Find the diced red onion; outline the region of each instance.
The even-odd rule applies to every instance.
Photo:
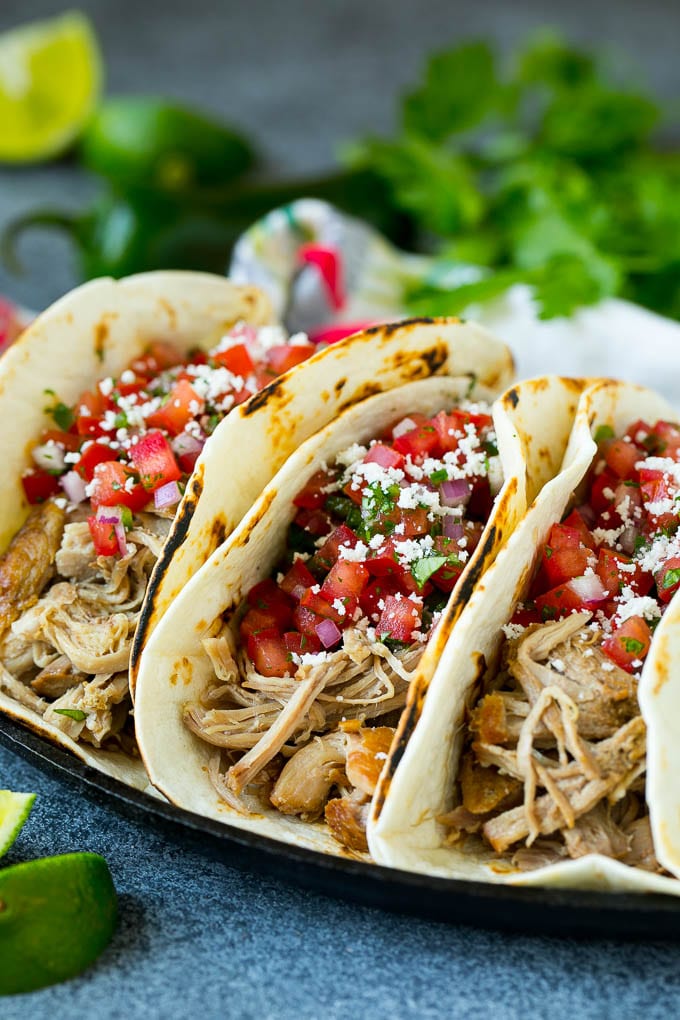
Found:
[[[289,593],[292,598],[299,602],[307,589],[304,584],[300,583],[293,588]]]
[[[469,501],[472,490],[471,485],[464,479],[456,479],[444,482],[440,486],[440,501],[441,505],[449,507],[464,506]]]
[[[336,624],[331,619],[326,619],[314,627],[319,639],[326,649],[331,648],[341,640],[342,634]]]
[[[584,604],[595,604],[603,601],[609,596],[598,575],[594,574],[573,578],[567,584]]]
[[[636,486],[629,486],[622,482],[618,484],[614,492],[613,506],[617,509],[623,503],[628,508],[629,516],[634,507],[641,507],[643,502],[640,488]]]
[[[181,500],[181,493],[177,481],[171,481],[158,488],[154,493],[154,505],[157,510],[165,509],[175,505]]]
[[[121,520],[121,522],[115,525],[114,529],[121,557],[125,557],[128,553],[128,545],[127,545],[125,528]]]
[[[75,471],[70,471],[60,478],[60,484],[66,496],[71,503],[78,504],[84,501],[86,497],[86,481]]]
[[[623,552],[630,556],[634,555],[637,539],[640,533],[639,528],[632,524],[627,524],[618,540],[621,546]]]
[[[416,424],[411,418],[405,418],[396,424],[392,430],[392,435],[395,439],[416,429]]]
[[[65,465],[65,451],[59,446],[53,442],[50,443],[40,444],[33,449],[32,456],[34,463],[43,470],[48,471],[62,471]]]
[[[201,452],[205,443],[205,439],[194,436],[186,432],[182,432],[171,441],[171,445],[173,452],[179,456],[197,454]]]
[[[445,515],[443,519],[443,524],[442,528],[444,537],[457,542],[464,537],[464,526],[458,522],[458,519],[450,515]]]
[[[596,524],[597,516],[591,506],[587,503],[581,505],[576,508],[581,517],[589,528],[593,528]]]

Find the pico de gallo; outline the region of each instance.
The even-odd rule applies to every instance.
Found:
[[[300,665],[311,666],[342,646],[344,633],[362,620],[368,623],[368,636],[396,650],[425,641],[480,539],[502,476],[492,419],[486,405],[470,403],[429,417],[413,412],[368,445],[355,444],[337,456],[333,465],[316,471],[293,499],[296,515],[288,530],[286,558],[278,572],[249,590],[240,627],[241,639],[256,672],[264,676],[293,676]]]
[[[600,426],[595,435],[599,450],[589,475],[585,500],[552,529],[540,552],[540,564],[526,602],[519,606],[510,624],[512,634],[518,626],[562,618],[571,613],[585,611],[593,613],[593,624],[604,634],[601,649],[613,663],[630,673],[639,672],[650,649],[653,632],[671,598],[680,587],[680,425],[661,420],[653,424],[640,420],[633,422],[623,436],[616,437],[610,426]]]
[[[53,418],[54,426],[45,429],[31,452],[32,465],[23,473],[22,484],[28,504],[39,504],[54,496],[73,507],[90,502],[89,528],[97,556],[126,555],[125,533],[133,526],[133,515],[151,504],[156,511],[171,511],[181,499],[185,484],[205,443],[225,415],[279,375],[307,359],[316,349],[303,333],[287,339],[279,326],[256,328],[240,322],[209,351],[195,350],[187,355],[167,340],[154,341],[115,378],[107,376],[81,395],[74,405],[66,405],[53,390],[45,390],[45,410]]]

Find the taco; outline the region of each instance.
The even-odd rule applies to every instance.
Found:
[[[315,349],[301,335],[288,342],[279,327],[269,325],[269,301],[255,288],[240,288],[219,277],[185,273],[153,273],[118,282],[100,280],[79,289],[45,312],[9,351],[0,366],[5,414],[15,427],[4,443],[9,481],[3,489],[2,542],[9,545],[0,561],[2,603],[0,709],[112,775],[140,787],[148,783],[137,753],[131,714],[128,666],[135,627],[140,648],[168,602],[242,516],[296,444],[335,414],[337,409],[373,391],[446,368],[447,352],[435,329],[423,337],[416,324],[356,339],[355,357],[364,350],[349,379],[351,357],[342,346],[312,357],[307,384],[298,382],[296,371],[279,374],[310,358]],[[490,372],[507,375],[508,361],[485,361]],[[213,454],[212,434],[222,435],[219,457]],[[309,406],[316,417],[305,421],[300,410]],[[210,510],[214,496],[220,497],[219,513]],[[481,338],[468,330],[470,342]]]
[[[333,853],[366,851],[365,822],[372,794],[387,756],[410,685],[425,691],[465,602],[524,512],[527,499],[559,467],[548,451],[527,446],[554,401],[560,405],[546,432],[566,433],[575,409],[574,389],[560,384],[522,384],[490,415],[489,389],[464,377],[419,381],[373,397],[347,411],[301,446],[269,484],[239,527],[188,584],[157,627],[140,661],[135,706],[140,749],[152,782],[172,803],[230,824]]]
[[[680,762],[677,725],[680,601],[680,539],[677,500],[680,493],[680,430],[674,410],[654,393],[626,383],[598,379],[583,391],[562,471],[546,485],[472,597],[447,648],[421,714],[410,704],[400,724],[408,730],[410,713],[420,716],[401,755],[392,754],[368,832],[371,850],[381,863],[448,876],[490,881],[668,892],[680,895],[680,834],[675,770]]]

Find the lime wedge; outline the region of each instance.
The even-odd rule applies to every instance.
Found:
[[[74,977],[93,963],[109,943],[115,929],[117,916],[117,896],[107,864],[101,856],[88,853],[74,853],[23,863],[0,870],[0,995],[28,992]]]
[[[42,160],[62,152],[77,136],[93,110],[99,94],[101,78],[101,62],[97,42],[89,22],[82,14],[71,12],[52,20],[33,23],[10,30],[0,35],[0,162],[18,163]]]
[[[28,817],[35,800],[35,794],[16,793],[6,790],[0,790],[0,857],[2,857],[12,845]]]

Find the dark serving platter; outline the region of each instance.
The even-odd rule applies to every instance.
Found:
[[[257,871],[317,892],[394,912],[406,913],[434,920],[499,929],[556,935],[607,936],[619,939],[675,939],[680,937],[680,898],[651,894],[610,893],[559,889],[524,888],[476,882],[444,879],[380,867],[359,861],[326,855],[239,830],[184,810],[129,787],[101,773],[9,719],[0,720],[0,742],[42,768],[79,787],[80,791],[101,803],[102,793],[116,810],[141,824],[154,826],[166,836],[237,868]]]

